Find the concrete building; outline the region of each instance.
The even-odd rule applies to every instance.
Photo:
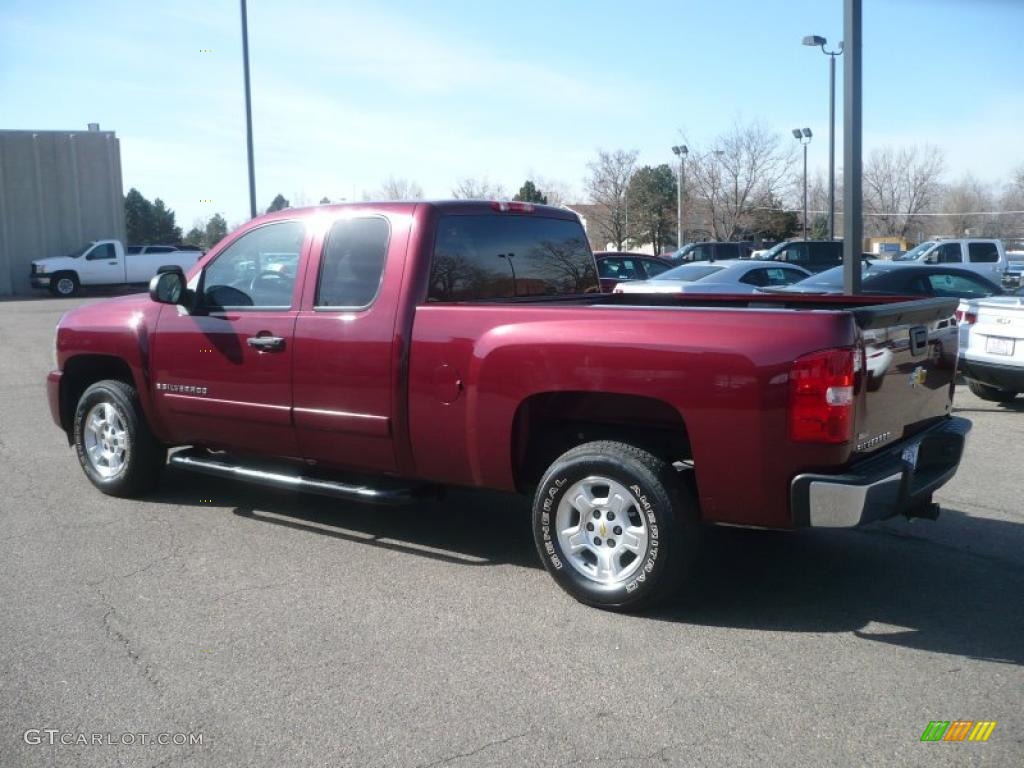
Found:
[[[86,131],[50,131],[0,130],[0,296],[33,292],[29,282],[30,262],[35,259],[70,253],[91,240],[106,238],[125,239],[125,223],[119,142],[113,131],[100,131],[98,124],[90,124]]]

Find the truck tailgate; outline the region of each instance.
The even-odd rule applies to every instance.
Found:
[[[864,346],[863,375],[857,403],[854,430],[854,453],[861,456],[916,433],[937,419],[950,413],[958,352],[958,332],[954,313],[959,302],[956,298],[937,298],[880,305],[853,310]]]

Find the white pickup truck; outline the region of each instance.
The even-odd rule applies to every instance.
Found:
[[[30,281],[33,287],[48,289],[57,296],[72,296],[77,294],[82,286],[103,286],[147,283],[163,265],[179,266],[184,270],[188,269],[204,254],[199,250],[187,250],[172,246],[130,246],[127,250],[119,240],[107,239],[91,242],[71,254],[37,260],[31,263]]]
[[[894,258],[893,262],[913,262],[931,264],[954,264],[961,268],[972,271],[999,285],[1009,265],[1006,251],[1001,240],[991,239],[969,238],[965,239],[942,239],[922,242],[914,248]]]

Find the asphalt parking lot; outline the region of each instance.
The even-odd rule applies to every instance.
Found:
[[[985,403],[958,386],[956,410],[975,424],[961,473],[937,496],[945,511],[936,523],[895,521],[856,531],[783,533],[725,529],[708,531],[695,593],[648,616],[620,616],[580,606],[560,591],[543,571],[532,548],[526,501],[461,490],[442,503],[382,511],[168,471],[159,492],[142,502],[106,498],[90,486],[48,413],[44,395],[54,324],[77,300],[0,301],[0,468],[0,766],[463,766],[490,765],[1024,765],[1024,502],[1024,397],[1011,407]],[[78,734],[202,733],[202,745],[74,744],[25,743],[29,729]],[[997,720],[988,743],[921,743],[920,736],[930,720]]]

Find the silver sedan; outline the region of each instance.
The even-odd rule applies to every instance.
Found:
[[[699,262],[681,265],[648,280],[621,283],[614,288],[614,293],[711,293],[752,294],[765,287],[783,286],[803,280],[812,274],[806,270],[795,265],[769,261],[743,259],[712,262]]]

